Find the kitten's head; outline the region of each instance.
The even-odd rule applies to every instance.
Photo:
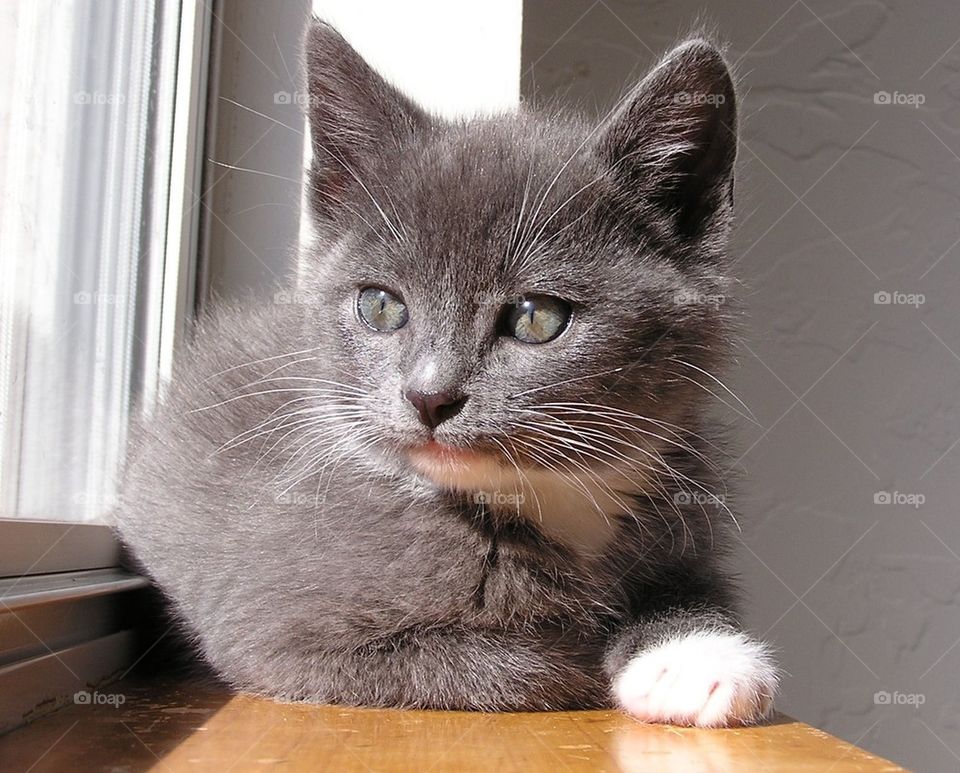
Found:
[[[313,141],[312,214],[320,239],[306,257],[306,274],[323,302],[314,314],[316,334],[329,340],[335,367],[360,391],[358,427],[375,463],[411,471],[440,487],[495,498],[529,480],[566,479],[569,493],[588,489],[596,499],[599,478],[612,491],[630,488],[610,477],[649,482],[666,473],[662,456],[684,445],[725,344],[724,250],[732,204],[736,111],[733,83],[720,52],[704,39],[690,39],[669,54],[598,123],[529,112],[452,123],[429,115],[383,80],[331,27],[317,22],[308,35],[309,116]]]

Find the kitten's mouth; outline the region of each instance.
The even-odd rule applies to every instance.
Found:
[[[425,443],[410,446],[407,451],[407,455],[413,468],[422,476],[445,488],[470,491],[482,488],[493,479],[498,479],[502,472],[502,468],[496,456],[489,452],[469,447],[448,445],[435,440],[431,440]]]
[[[416,463],[421,462],[433,465],[437,464],[466,466],[484,459],[489,459],[488,455],[470,448],[448,445],[432,439],[424,443],[410,447],[409,453],[412,460]]]

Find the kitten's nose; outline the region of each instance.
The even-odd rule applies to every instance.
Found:
[[[405,396],[415,407],[422,423],[431,429],[435,429],[438,425],[459,413],[466,401],[466,396],[448,391],[444,391],[432,393],[426,393],[413,389],[405,391]]]

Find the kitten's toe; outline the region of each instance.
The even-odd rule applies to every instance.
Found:
[[[661,644],[636,654],[613,682],[614,694],[619,704],[627,713],[645,722],[712,727],[752,724],[761,720],[769,714],[778,682],[777,670],[767,648],[741,632],[696,632]]]

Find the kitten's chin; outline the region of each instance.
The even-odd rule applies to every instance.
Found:
[[[485,505],[495,512],[527,518],[549,537],[578,552],[589,555],[600,555],[613,537],[618,516],[629,514],[630,495],[639,490],[621,472],[598,472],[581,481],[571,474],[555,470],[532,467],[521,467],[494,453],[448,446],[432,442],[408,448],[407,456],[417,474],[439,488],[470,494],[475,503]]]
[[[489,454],[467,448],[450,446],[433,441],[410,448],[408,454],[411,464],[416,472],[440,487],[462,491],[478,491],[487,488],[493,481],[497,481],[501,478],[503,470],[497,459]]]

